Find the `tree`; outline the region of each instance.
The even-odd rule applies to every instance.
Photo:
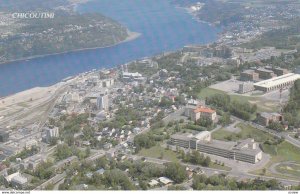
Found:
[[[158,158],[163,159],[164,155],[164,152],[162,151],[161,150],[160,157]]]
[[[43,180],[43,179],[47,179],[51,178],[51,177],[54,173],[54,172],[53,168],[50,167],[54,164],[52,162],[46,161],[48,162],[44,162],[38,165],[37,167],[34,171],[34,175],[40,179]]]
[[[120,189],[127,190],[134,190],[135,188],[134,186],[127,176],[121,171],[117,169],[112,169],[114,170],[105,171],[103,181],[106,187],[111,187],[116,188],[120,187]]]
[[[156,144],[154,140],[152,135],[150,134],[142,134],[135,136],[134,141],[134,143],[135,147],[136,145],[136,150],[137,152],[143,148],[149,148],[155,145]]]
[[[205,117],[201,117],[196,123],[201,126],[203,127],[210,128],[213,126],[213,121],[210,119]]]
[[[284,128],[282,124],[278,122],[271,122],[268,127],[269,128],[280,132],[284,131]]]
[[[159,105],[161,107],[166,108],[170,107],[173,103],[170,99],[166,97],[162,97],[160,102]]]
[[[203,165],[204,166],[208,167],[211,163],[211,159],[208,155],[204,160]]]
[[[265,169],[267,168],[263,168],[262,173],[262,175],[265,175],[267,170]]]
[[[74,150],[66,144],[60,144],[62,145],[58,145],[56,149],[56,153],[55,154],[58,160],[62,160],[67,158],[73,155],[73,152]]]
[[[183,166],[178,163],[167,163],[166,166],[165,171],[165,175],[176,183],[181,183],[187,178],[187,174],[184,166]]]
[[[208,178],[204,175],[197,175],[193,177],[193,181],[192,188],[195,190],[204,190],[206,188],[206,184],[205,183],[207,179]]]
[[[144,181],[139,181],[139,185],[142,190],[147,190],[148,188],[148,186],[146,182]]]
[[[190,162],[194,163],[195,164],[202,164],[203,160],[203,155],[202,155],[197,151],[193,151],[192,154],[192,158]]]
[[[50,146],[53,146],[57,144],[58,138],[56,137],[52,137],[50,140]]]
[[[230,119],[231,115],[228,113],[224,113],[220,119],[219,122],[222,126],[226,126],[230,124],[231,122],[231,117]]]
[[[181,128],[179,124],[177,123],[174,129],[176,132],[180,132]]]

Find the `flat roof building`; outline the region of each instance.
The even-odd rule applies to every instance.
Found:
[[[197,150],[204,153],[215,155],[227,158],[250,163],[255,163],[259,162],[262,158],[262,152],[259,147],[257,143],[252,139],[248,139],[237,142],[229,142],[211,139],[211,132],[203,131],[196,135],[188,134],[175,134],[171,136],[171,140],[170,145],[174,145],[188,149],[192,149]]]
[[[239,91],[237,91],[241,94],[244,94],[250,92],[254,90],[254,86],[252,82],[244,82],[240,84],[239,85]]]
[[[283,116],[281,114],[277,113],[271,113],[264,112],[257,114],[257,122],[261,125],[266,126],[270,126],[268,125],[272,122],[282,122],[283,120]]]
[[[122,74],[123,80],[128,81],[143,81],[144,79],[142,75],[143,74],[137,73],[139,72],[132,73],[126,72],[122,72]]]
[[[14,173],[5,177],[5,183],[8,187],[9,184],[11,184],[13,188],[18,189],[25,189],[27,185],[28,181],[28,179],[26,177],[22,176],[23,175],[19,172],[15,172],[17,173]]]
[[[300,74],[289,73],[284,75],[270,79],[256,83],[254,85],[255,89],[258,90],[266,92],[277,90],[282,88],[292,86],[296,80],[300,79]]]
[[[240,78],[241,81],[258,81],[259,79],[259,74],[254,71],[256,70],[246,70],[242,72]]]
[[[290,73],[290,71],[286,69],[278,67],[274,68],[269,67],[271,68],[266,67],[266,69],[271,70],[278,76],[280,76]]]
[[[270,70],[263,68],[258,68],[260,69],[256,69],[255,72],[259,74],[259,78],[262,79],[270,79],[276,77],[276,74],[271,70]]]

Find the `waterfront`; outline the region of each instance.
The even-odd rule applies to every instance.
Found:
[[[118,21],[129,28],[130,31],[141,33],[140,37],[132,41],[123,43],[112,47],[89,50],[85,50],[42,57],[23,61],[19,61],[0,65],[0,96],[5,96],[38,86],[49,86],[69,76],[94,69],[113,67],[136,59],[154,55],[162,52],[171,51],[182,48],[184,45],[193,44],[203,44],[212,42],[216,40],[219,29],[196,21],[183,9],[176,8],[167,1],[153,0],[123,0],[122,2],[115,0],[103,0],[99,1],[91,1],[85,4],[82,4],[77,7],[78,12],[93,12],[97,11]]]

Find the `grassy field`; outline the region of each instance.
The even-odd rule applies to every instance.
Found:
[[[215,139],[229,141],[236,141],[242,139],[252,138],[256,140],[255,141],[263,143],[264,142],[268,140],[274,141],[274,137],[271,135],[267,133],[253,127],[252,126],[241,123],[240,123],[235,126],[239,128],[242,130],[238,133],[234,133],[226,131],[223,129],[221,129],[212,133],[212,137]]]
[[[296,166],[300,165],[300,149],[285,141],[274,148],[270,154],[272,156],[270,161],[265,167],[267,170],[266,175],[269,176],[285,178],[293,178],[299,180],[300,180],[300,173],[295,171],[295,169],[290,170],[284,169],[279,170],[277,171],[284,174],[277,175],[279,174],[274,174],[268,170],[272,165],[277,163],[289,161],[294,161]],[[251,172],[254,174],[262,174],[263,169],[259,170]]]
[[[212,133],[212,137],[219,140],[223,140],[228,141],[228,136],[231,136],[232,140],[232,141],[236,141],[240,139],[252,138],[256,141],[262,143],[268,140],[275,142],[275,138],[271,135],[265,132],[248,125],[241,123],[240,123],[235,126],[240,128],[242,130],[238,133],[233,133],[226,131],[223,129],[221,129]],[[274,162],[289,161],[295,161],[300,163],[300,149],[285,141],[283,143],[276,145],[269,145],[265,144],[263,145],[264,151],[268,153],[273,156],[272,158],[273,164]]]
[[[278,111],[279,107],[278,108],[277,103],[275,103],[268,101],[264,100],[262,97],[254,96],[246,96],[234,94],[232,94],[228,96],[230,96],[231,100],[237,101],[241,103],[243,103],[248,102],[252,104],[256,104],[258,108],[258,112],[273,112]],[[209,97],[218,94],[227,94],[226,92],[219,90],[211,88],[204,88],[206,89],[202,89],[200,93],[198,94],[198,98],[205,100],[206,97]]]
[[[203,89],[202,89],[200,93],[199,92],[198,97],[204,100],[207,96],[208,97],[212,96],[216,94],[225,94],[227,93],[219,90],[218,90],[210,88],[205,88]]]
[[[143,149],[137,154],[140,156],[142,156],[154,158],[160,158],[162,154],[163,156],[162,160],[163,159],[168,160],[174,162],[179,162],[178,156],[175,152],[171,150],[167,150],[159,145],[157,145],[149,149]]]
[[[281,164],[277,166],[276,169],[279,172],[283,174],[288,174],[293,175],[299,177],[300,177],[300,165],[292,164]]]
[[[300,149],[291,144],[287,142],[284,142],[277,146],[277,155],[271,160],[276,161],[294,161],[300,164]]]

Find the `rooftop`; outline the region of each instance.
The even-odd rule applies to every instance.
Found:
[[[201,142],[202,145],[207,145],[218,148],[228,150],[232,150],[233,148],[236,144],[236,142],[229,142],[217,140],[212,140],[211,142],[207,143],[203,143]]]
[[[248,155],[256,155],[261,152],[262,152],[259,148],[257,149],[247,149],[235,150],[235,152],[240,153],[242,153]]]
[[[253,70],[246,70],[241,73],[243,73],[252,74],[256,72]]]
[[[212,109],[205,107],[199,107],[194,110],[195,113],[200,113],[198,112],[203,113],[215,113],[216,111]]]
[[[176,139],[181,140],[187,141],[191,140],[191,137],[186,134],[175,134],[170,137]]]
[[[270,73],[274,73],[272,72],[274,71],[263,68],[258,68],[257,71],[265,72]]]
[[[28,179],[27,178],[22,176],[20,174],[15,176],[10,180],[12,181],[22,185],[23,184],[24,184],[28,182]]]
[[[274,116],[283,116],[281,114],[277,113],[271,113],[264,112],[260,113],[261,116],[266,118],[270,118]]]
[[[129,77],[133,76],[131,77],[142,77],[142,75],[141,74],[137,72],[135,73],[123,72],[123,76]]]
[[[166,177],[161,177],[157,179],[162,183],[166,185],[167,184],[173,183],[174,182],[170,179]]]
[[[300,79],[300,74],[289,73],[281,76],[266,80],[259,82],[254,84],[254,86],[266,87],[270,87],[277,86],[283,83],[295,81],[295,80]]]
[[[207,131],[203,131],[195,135],[195,139],[196,138],[200,140],[201,140],[209,135],[211,135],[211,132]]]

